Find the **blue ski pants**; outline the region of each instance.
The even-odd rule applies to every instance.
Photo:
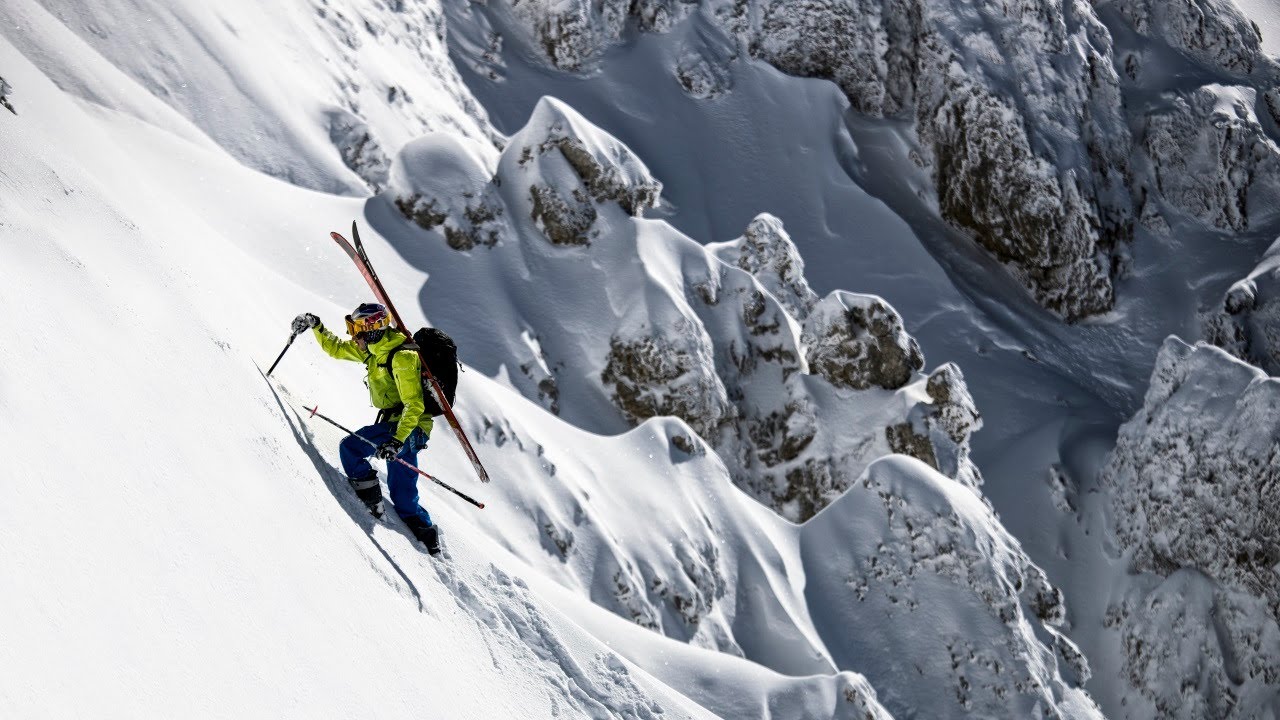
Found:
[[[339,449],[341,462],[348,478],[361,478],[376,473],[367,460],[374,455],[377,446],[393,438],[396,422],[385,422],[366,426],[356,431],[355,435],[346,437],[340,444]],[[419,505],[419,495],[417,489],[418,474],[398,462],[388,461],[387,466],[388,485],[394,509],[400,517],[406,519],[418,517],[429,526],[432,522],[427,511]],[[420,428],[415,428],[406,440],[397,457],[416,466],[417,453],[426,447],[429,436]],[[373,443],[365,442],[361,437]]]

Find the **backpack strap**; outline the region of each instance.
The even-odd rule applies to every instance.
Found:
[[[409,339],[406,342],[392,349],[387,355],[386,359],[381,365],[386,371],[394,377],[394,372],[391,366],[395,354],[403,350],[411,350],[416,351],[420,348]],[[374,423],[392,422],[404,408],[403,403],[399,403],[391,408],[381,409],[378,413]]]
[[[406,341],[406,342],[394,348],[387,354],[385,362],[381,363],[381,364],[388,373],[393,373],[391,366],[394,355],[403,350],[413,350],[416,352],[420,347],[411,341]]]

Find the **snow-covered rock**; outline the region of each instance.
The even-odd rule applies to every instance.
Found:
[[[496,152],[490,147],[451,133],[430,133],[406,145],[397,156],[391,176],[390,192],[398,209],[422,228],[429,230],[440,226],[449,245],[456,250],[469,250],[477,246],[493,246],[499,242],[503,224],[499,221],[504,210],[493,183]]]
[[[1225,294],[1219,306],[1203,315],[1203,332],[1205,340],[1237,357],[1261,368],[1271,375],[1280,375],[1280,242],[1273,244],[1257,267],[1246,277],[1232,285]]]
[[[939,367],[929,374],[925,387],[931,402],[914,406],[904,423],[886,428],[886,434],[893,452],[917,458],[946,475],[976,488],[982,481],[979,469],[969,460],[970,436],[982,427],[982,419],[958,366],[948,363]]]
[[[895,456],[873,463],[844,497],[802,527],[801,550],[808,571],[806,591],[817,628],[840,667],[859,668],[878,689],[881,702],[897,716],[1101,718],[1101,714],[1086,693],[1063,682],[1054,650],[1040,641],[1037,632],[1055,638],[1066,617],[1061,597],[973,491],[962,487],[915,460]],[[916,681],[932,689],[924,699],[905,688]],[[1088,673],[1077,650],[1074,659],[1085,678]],[[916,627],[916,632],[902,632],[903,625]]]
[[[638,217],[658,202],[661,185],[625,145],[593,126],[565,104],[552,98],[542,98],[524,128],[509,140],[500,169],[503,181],[520,184],[527,191],[518,209],[532,219],[550,242],[559,245],[587,245],[600,234],[595,227],[599,203],[614,202],[630,215]]]
[[[1225,585],[1264,596],[1280,615],[1280,578],[1275,567],[1280,560],[1280,422],[1280,382],[1208,345],[1189,346],[1172,337],[1162,348],[1142,410],[1124,427],[1103,479],[1116,489],[1116,533],[1123,546],[1133,549],[1133,564],[1137,570],[1160,572],[1182,567],[1196,568]]]
[[[1280,209],[1280,146],[1265,133],[1254,112],[1256,92],[1251,88],[1210,85],[1171,98],[1168,107],[1146,115],[1141,143],[1151,178],[1145,199],[1144,217],[1161,216],[1163,207],[1189,215],[1208,226],[1226,230],[1242,231],[1273,218]]]
[[[1149,40],[1165,44],[1202,66],[1238,75],[1248,75],[1257,71],[1274,67],[1274,62],[1267,58],[1261,47],[1262,37],[1258,26],[1249,20],[1233,0],[1110,0],[1107,5],[1113,7],[1138,34]]]
[[[890,390],[901,388],[924,366],[924,358],[916,341],[906,333],[899,315],[880,298],[836,291],[819,302],[805,321],[801,340],[807,362],[812,372],[822,377],[836,387],[863,390],[874,387]]]
[[[489,251],[470,256],[501,281],[501,290],[463,285],[442,298],[445,308],[492,307],[502,298],[518,322],[502,331],[476,327],[474,315],[458,312],[457,328],[448,325],[447,309],[433,314],[461,344],[502,360],[511,381],[526,397],[585,427],[616,430],[668,415],[682,420],[690,431],[671,440],[682,454],[713,452],[723,459],[735,483],[761,502],[797,522],[812,516],[841,494],[873,460],[894,452],[913,455],[966,484],[978,485],[981,475],[968,459],[970,436],[981,424],[959,370],[950,366],[926,378],[923,355],[896,312],[880,298],[838,291],[819,301],[804,278],[802,261],[779,218],[757,216],[739,239],[704,248],[665,224],[636,217],[657,200],[660,185],[628,148],[558,101],[545,97],[500,154],[481,144],[431,137],[409,144],[397,160],[386,199],[408,220],[439,235],[455,250],[487,245]],[[582,223],[571,227],[548,214],[539,196],[559,198]],[[449,271],[435,261],[431,267],[447,273],[476,273],[470,265]],[[477,198],[483,202],[485,223],[473,223]],[[533,282],[538,291],[513,292]]]
[[[0,105],[7,109],[11,112],[16,115],[17,112],[8,97],[13,92],[13,88],[5,81],[3,77],[0,77]]]
[[[1263,600],[1242,593],[1226,590],[1212,579],[1193,569],[1176,569],[1152,587],[1136,587],[1108,607],[1105,623],[1119,633],[1124,678],[1130,688],[1122,696],[1134,715],[1189,720],[1208,718],[1238,719],[1266,717],[1274,701],[1280,679],[1276,658],[1280,656],[1280,633]]]
[[[1048,0],[1027,0],[991,7],[948,0],[887,0],[867,3],[833,0],[731,2],[704,0],[698,10],[741,49],[726,58],[712,48],[690,48],[677,65],[676,75],[690,93],[701,98],[726,92],[724,63],[746,56],[763,60],[790,74],[830,79],[839,85],[855,110],[873,116],[913,119],[924,158],[932,172],[941,216],[968,233],[1021,279],[1041,304],[1071,320],[1108,310],[1113,302],[1116,249],[1132,236],[1128,180],[1129,137],[1112,60],[1110,37],[1087,2],[1074,0],[1065,7]],[[515,2],[524,30],[540,38],[547,58],[560,69],[575,70],[616,40],[627,8],[611,4]]]
[[[619,41],[628,22],[644,32],[666,32],[697,8],[697,0],[605,0],[596,3],[585,0],[522,0],[511,4],[511,12],[517,19],[527,41],[539,50],[546,62],[563,71],[580,71],[589,69],[604,49]]]
[[[347,111],[332,111],[329,118],[330,138],[339,152],[346,166],[362,178],[374,192],[380,192],[387,184],[391,162],[384,150],[373,136],[366,122],[357,116]]]
[[[730,242],[708,244],[707,248],[723,261],[736,266],[754,276],[760,284],[778,300],[790,316],[803,323],[819,299],[810,287],[804,275],[804,262],[780,219],[767,213],[762,213],[751,221],[741,238]]]
[[[1164,578],[1155,588],[1124,600],[1109,612],[1125,639],[1126,663],[1131,686],[1171,717],[1256,717],[1280,688],[1280,632],[1275,624],[1280,617],[1280,425],[1280,382],[1208,345],[1190,346],[1172,337],[1162,347],[1142,409],[1121,430],[1117,445],[1100,479],[1111,489],[1116,537],[1131,559],[1133,570]]]
[[[732,419],[733,410],[729,403],[726,388],[715,371],[714,352],[709,337],[692,323],[676,325],[670,333],[612,338],[600,381],[609,392],[612,401],[631,423],[637,423],[653,417],[672,416],[683,419],[696,432],[704,437],[715,438],[722,424]]]

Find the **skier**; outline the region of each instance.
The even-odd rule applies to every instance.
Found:
[[[345,318],[350,340],[342,340],[326,329],[315,314],[304,313],[293,320],[293,331],[298,332],[311,328],[322,349],[336,359],[362,362],[367,368],[366,382],[372,404],[380,410],[374,423],[358,430],[339,444],[340,458],[350,484],[376,518],[383,515],[382,495],[376,472],[367,461],[371,455],[387,461],[388,484],[394,508],[417,539],[424,543],[432,556],[440,552],[438,532],[427,511],[418,504],[417,474],[395,460],[400,459],[416,465],[416,454],[426,446],[433,423],[432,417],[425,413],[419,354],[407,349],[397,352],[408,339],[400,332],[390,332],[390,318],[385,306],[375,303],[363,303]],[[360,437],[377,444],[376,450]]]

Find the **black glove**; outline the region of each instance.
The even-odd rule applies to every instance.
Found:
[[[403,443],[395,438],[391,438],[380,445],[376,451],[376,456],[382,460],[390,461],[394,459],[403,447]]]
[[[297,316],[292,322],[292,330],[295,335],[300,333],[307,329],[321,326],[321,321],[315,314],[305,313]]]

